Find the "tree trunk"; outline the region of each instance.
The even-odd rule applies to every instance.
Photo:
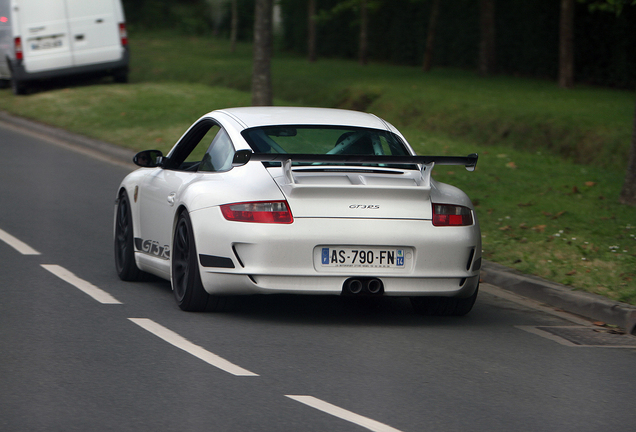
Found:
[[[368,47],[368,15],[367,0],[361,0],[360,5],[360,17],[361,23],[360,23],[359,46],[359,63],[362,65],[366,65],[368,61],[367,55]]]
[[[266,106],[273,105],[273,100],[270,62],[271,64],[273,32],[273,0],[256,0],[255,5],[255,13],[254,36],[252,88],[252,106]]]
[[[480,40],[479,63],[479,73],[484,76],[494,73],[496,60],[495,51],[495,0],[480,0]]]
[[[231,46],[230,50],[233,54],[236,50],[236,46],[238,33],[238,0],[231,0],[231,33],[230,37],[231,41]]]
[[[433,0],[432,3],[427,36],[425,52],[423,66],[423,71],[427,72],[431,71],[433,54],[434,43],[439,11],[439,0]]]
[[[574,0],[561,0],[560,26],[559,37],[559,75],[558,79],[559,87],[564,88],[572,88],[574,81],[574,7],[575,5]]]
[[[316,0],[309,0],[308,3],[308,62],[315,62],[316,60]]]
[[[620,195],[620,202],[627,205],[636,206],[636,112],[635,114],[632,135],[630,153],[629,151],[628,165],[624,183]]]

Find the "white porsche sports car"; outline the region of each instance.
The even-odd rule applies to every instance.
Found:
[[[395,127],[374,115],[347,110],[283,107],[249,107],[218,110],[204,115],[190,127],[166,156],[157,150],[141,151],[133,160],[141,168],[126,176],[117,192],[115,211],[115,257],[117,273],[122,280],[138,280],[148,273],[170,280],[179,308],[189,311],[214,310],[224,296],[238,294],[288,293],[360,296],[408,296],[416,312],[431,315],[464,315],[470,311],[477,297],[481,260],[481,234],[471,201],[461,190],[430,178],[434,164],[461,165],[474,171],[478,157],[418,156]]]

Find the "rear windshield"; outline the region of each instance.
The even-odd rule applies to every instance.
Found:
[[[288,153],[321,155],[322,154],[347,155],[383,155],[406,156],[410,154],[399,137],[385,130],[360,128],[325,126],[269,126],[248,129],[242,132],[244,137],[254,152],[261,153]]]

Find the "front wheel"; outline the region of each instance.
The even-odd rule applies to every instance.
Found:
[[[217,310],[220,306],[220,297],[208,294],[204,289],[201,280],[198,263],[193,231],[191,222],[187,212],[183,211],[179,216],[174,234],[171,256],[172,275],[171,279],[174,296],[177,303],[180,308],[185,311],[207,311]]]
[[[472,296],[465,298],[428,296],[414,297],[410,298],[413,308],[417,314],[429,316],[463,316],[469,313],[472,309],[477,298],[479,286],[478,285]]]

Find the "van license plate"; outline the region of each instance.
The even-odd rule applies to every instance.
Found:
[[[47,38],[31,41],[31,48],[33,51],[51,49],[61,47],[63,44],[62,39],[51,37],[49,38]]]

